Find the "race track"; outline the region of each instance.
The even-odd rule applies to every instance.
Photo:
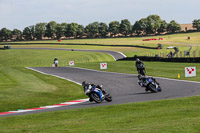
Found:
[[[48,74],[61,77],[67,79],[80,83],[83,81],[85,81],[96,84],[102,84],[104,89],[106,89],[107,92],[111,94],[113,98],[112,102],[104,102],[100,104],[97,104],[93,102],[92,103],[88,102],[83,103],[74,105],[58,107],[56,108],[39,110],[35,111],[3,115],[6,116],[18,115],[42,112],[43,112],[59,110],[63,110],[75,108],[84,108],[98,106],[110,105],[127,103],[147,101],[166,99],[191,96],[198,95],[200,94],[200,87],[199,89],[200,82],[195,82],[175,80],[160,78],[156,78],[157,80],[161,85],[163,91],[159,93],[153,93],[145,92],[144,88],[140,87],[137,83],[137,75],[127,74],[123,74],[108,72],[104,72],[72,67],[60,67],[56,68],[46,67],[37,67],[33,68],[29,68],[31,69],[39,71]]]

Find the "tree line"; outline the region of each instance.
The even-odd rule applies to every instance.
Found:
[[[0,31],[0,41],[15,40],[19,41],[20,40],[39,40],[47,38],[50,39],[74,38],[104,38],[108,37],[125,36],[135,36],[156,35],[169,33],[173,33],[181,31],[181,26],[174,20],[170,21],[170,23],[168,23],[164,20],[161,19],[160,16],[156,15],[149,15],[148,17],[140,19],[139,21],[136,21],[134,25],[131,25],[130,21],[127,19],[121,20],[121,22],[117,21],[113,21],[111,22],[107,25],[106,23],[102,22],[95,22],[91,23],[86,26],[80,25],[76,23],[58,23],[54,21],[50,21],[49,23],[38,23],[35,25],[30,26],[26,27],[21,32],[19,29],[15,29],[12,31],[6,28],[2,28]],[[196,28],[198,32],[199,30],[200,32],[200,19],[195,19],[193,22],[193,28]]]

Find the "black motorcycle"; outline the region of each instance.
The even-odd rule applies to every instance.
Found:
[[[137,67],[138,74],[145,75],[145,65],[143,64],[139,64]]]

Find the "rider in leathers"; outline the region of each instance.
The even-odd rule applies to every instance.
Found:
[[[135,65],[137,69],[139,75],[140,73],[141,75],[140,70],[141,69],[140,66],[143,65],[144,67],[144,64],[141,60],[137,58],[136,61]],[[145,71],[145,68],[144,69]]]
[[[105,93],[105,92],[102,88],[101,86],[97,85],[95,86],[94,84],[86,83],[84,80],[82,83],[82,86],[84,89],[85,94],[89,97],[89,94],[92,88],[92,87],[96,86],[95,87],[100,89],[102,92],[103,97]],[[91,102],[94,100],[90,99],[88,100]]]

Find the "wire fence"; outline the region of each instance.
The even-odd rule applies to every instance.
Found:
[[[185,51],[180,51],[177,53],[173,55],[173,53],[171,56],[169,52],[154,52],[148,53],[144,56],[155,57],[170,58],[176,57],[177,58],[184,58],[182,57],[186,58],[189,57],[187,58],[194,57],[200,57],[200,50],[197,50],[193,51],[189,51],[191,52]]]

